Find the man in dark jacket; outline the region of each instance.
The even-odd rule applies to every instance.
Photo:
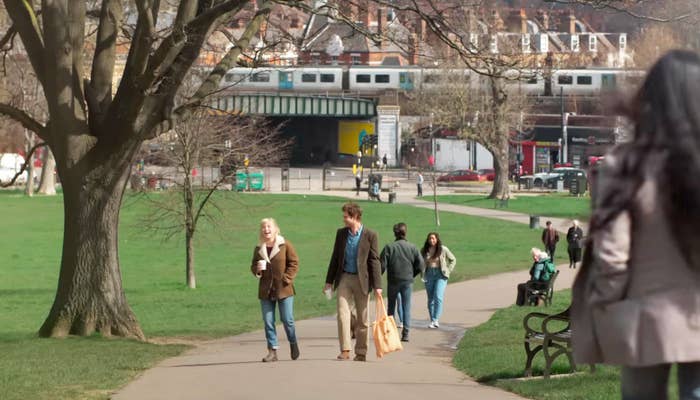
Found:
[[[583,235],[583,231],[581,228],[578,220],[573,220],[572,225],[567,232],[567,236],[569,260],[569,268],[576,268],[577,263],[581,261],[582,249]]]
[[[386,245],[380,255],[382,274],[387,270],[388,293],[388,314],[393,316],[396,308],[397,297],[400,297],[400,303],[403,326],[401,340],[407,342],[409,339],[411,299],[413,279],[425,269],[423,258],[415,245],[406,240],[407,230],[406,224],[401,222],[394,225],[393,230],[395,237],[395,242]]]
[[[324,292],[329,291],[333,288],[337,289],[337,314],[339,338],[341,353],[337,356],[338,360],[349,360],[352,342],[351,323],[351,315],[352,305],[355,305],[357,319],[354,329],[356,338],[355,349],[355,361],[365,361],[369,343],[368,329],[369,325],[368,303],[370,291],[374,290],[376,296],[382,296],[381,275],[381,268],[378,251],[378,238],[375,232],[362,225],[362,209],[355,203],[346,203],[342,208],[345,227],[337,230],[333,252],[329,264],[325,283]]]
[[[557,230],[553,226],[551,221],[546,221],[546,228],[543,230],[541,239],[546,251],[549,255],[552,262],[554,262],[554,256],[557,244],[559,240],[559,234]]]

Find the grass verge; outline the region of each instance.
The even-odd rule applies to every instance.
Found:
[[[334,313],[334,306],[320,294],[336,229],[342,225],[341,206],[346,200],[321,196],[261,194],[238,194],[216,193],[216,200],[223,213],[214,216],[217,224],[202,225],[196,237],[195,257],[198,288],[190,291],[184,287],[184,249],[182,235],[166,242],[143,229],[142,222],[148,211],[147,205],[136,196],[126,196],[121,213],[120,234],[120,261],[126,295],[147,337],[167,337],[210,338],[236,334],[261,328],[256,279],[248,272],[260,218],[271,216],[277,219],[285,237],[294,243],[300,256],[300,271],[296,281],[295,318],[301,319]],[[58,277],[62,242],[62,196],[26,198],[16,193],[0,194],[0,207],[3,211],[3,232],[0,237],[0,299],[0,352],[3,356],[0,366],[4,372],[0,380],[2,399],[50,398],[55,399],[103,399],[138,373],[162,359],[182,352],[186,346],[145,344],[126,340],[106,340],[98,337],[57,340],[38,339],[34,335],[51,307]],[[393,240],[392,225],[400,221],[408,223],[408,239],[421,246],[428,231],[439,231],[445,244],[452,249],[458,260],[453,281],[520,269],[529,262],[527,250],[540,241],[525,225],[447,213],[441,213],[442,225],[436,229],[431,211],[396,204],[361,202],[365,224],[379,233],[380,247]]]

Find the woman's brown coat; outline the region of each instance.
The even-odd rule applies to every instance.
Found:
[[[282,299],[295,295],[295,290],[293,284],[295,278],[298,271],[298,256],[291,242],[287,241],[281,236],[278,235],[275,243],[269,256],[265,244],[261,244],[255,247],[251,264],[251,272],[257,276],[257,264],[258,260],[267,260],[267,269],[263,271],[260,277],[259,282],[258,298],[271,300]]]

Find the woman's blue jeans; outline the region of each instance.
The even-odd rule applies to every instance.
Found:
[[[622,397],[623,400],[664,400],[668,399],[668,381],[671,364],[662,364],[646,367],[623,367],[621,375]],[[678,372],[679,400],[700,400],[700,362],[694,362],[692,363],[681,363],[677,364]]]
[[[267,345],[269,349],[278,349],[278,343],[275,324],[275,305],[278,304],[280,317],[289,343],[297,343],[293,313],[293,306],[294,296],[290,296],[283,299],[273,300],[261,299],[262,314]]]
[[[444,276],[439,268],[429,268],[426,268],[425,280],[426,279],[425,284],[428,302],[428,309],[431,321],[438,321],[442,313],[445,288],[446,288],[448,279],[444,277]]]

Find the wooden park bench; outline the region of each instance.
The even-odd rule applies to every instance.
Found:
[[[523,325],[525,329],[524,345],[527,357],[525,369],[525,376],[532,376],[532,362],[536,354],[541,350],[544,355],[545,361],[544,378],[549,378],[553,362],[561,355],[566,355],[573,373],[575,370],[575,365],[572,354],[571,339],[571,333],[569,317],[570,307],[564,311],[558,314],[548,314],[537,312],[533,312],[526,315],[523,320]]]
[[[530,305],[536,305],[539,301],[543,302],[545,306],[550,306],[551,304],[554,292],[554,284],[559,274],[559,270],[556,270],[547,283],[546,287],[542,289],[535,289],[528,287],[526,293],[527,298]]]

